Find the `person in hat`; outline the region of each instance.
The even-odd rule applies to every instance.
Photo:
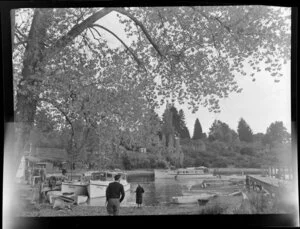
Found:
[[[114,215],[114,216],[119,214],[120,203],[122,202],[125,196],[124,188],[122,184],[120,183],[120,179],[121,175],[118,174],[114,176],[114,180],[116,181],[109,183],[109,184],[106,190],[106,195],[107,211],[109,215]]]
[[[136,203],[138,207],[141,207],[142,203],[143,195],[144,191],[143,187],[139,184],[138,185],[135,192],[136,192]]]

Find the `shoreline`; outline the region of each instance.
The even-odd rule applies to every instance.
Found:
[[[230,197],[223,197],[221,196],[210,200],[207,204],[203,206],[199,206],[197,203],[188,205],[182,204],[174,204],[151,206],[143,206],[142,208],[138,208],[135,206],[120,206],[120,210],[119,215],[183,215],[193,215],[206,214],[202,211],[216,207],[224,209],[224,213],[223,211],[222,214],[234,214],[235,209],[236,209],[240,206],[242,202],[242,196]],[[48,204],[31,204],[30,206],[26,205],[18,209],[18,212],[16,212],[16,216],[21,217],[54,217],[67,216],[71,217],[78,216],[107,216],[106,206],[97,206],[75,205],[71,205],[71,209],[67,209],[59,210],[53,209],[52,205]]]

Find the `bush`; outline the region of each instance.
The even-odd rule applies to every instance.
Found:
[[[249,147],[245,147],[240,150],[240,154],[243,155],[255,156],[256,153],[255,152],[253,148]]]
[[[128,153],[125,153],[122,158],[123,165],[126,170],[128,170],[132,169],[132,167],[131,160],[130,160],[128,155],[126,154]]]
[[[256,214],[261,213],[271,213],[272,204],[271,203],[268,197],[264,196],[263,193],[251,193],[251,195],[248,195],[250,204],[251,204],[252,212],[252,213]]]
[[[168,166],[167,162],[163,160],[159,160],[157,163],[157,168],[163,168],[164,169],[168,167]]]

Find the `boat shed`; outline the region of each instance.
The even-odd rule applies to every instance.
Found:
[[[52,165],[56,162],[58,162],[62,163],[67,160],[67,153],[65,149],[57,148],[49,148],[37,147],[30,153],[31,154],[25,157],[25,158],[33,164],[34,164],[34,167],[39,168],[46,168],[46,171],[51,171],[54,169]]]

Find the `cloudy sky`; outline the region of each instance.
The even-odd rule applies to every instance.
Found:
[[[208,132],[210,127],[215,119],[218,119],[228,124],[232,129],[237,130],[238,122],[241,117],[245,119],[255,134],[259,132],[265,133],[268,126],[273,122],[282,120],[289,133],[291,130],[291,108],[290,85],[290,62],[283,66],[282,72],[283,76],[279,82],[275,84],[273,77],[267,72],[262,71],[256,75],[256,81],[253,82],[249,77],[238,74],[236,76],[236,80],[243,89],[244,90],[238,94],[234,93],[229,95],[229,97],[220,101],[221,113],[217,114],[209,112],[207,108],[203,107],[199,109],[197,113],[193,114],[185,105],[180,106],[175,104],[178,110],[183,108],[186,119],[186,123],[191,135],[193,134],[194,125],[196,118],[198,118],[204,132]],[[123,31],[123,26],[119,24],[115,14],[113,13],[99,20],[98,23],[114,31],[121,39],[130,43]],[[108,34],[107,37],[111,46],[116,46],[120,45],[119,41],[115,38]],[[164,106],[157,110],[160,116],[164,112],[165,106]],[[265,69],[262,65],[260,69]]]

